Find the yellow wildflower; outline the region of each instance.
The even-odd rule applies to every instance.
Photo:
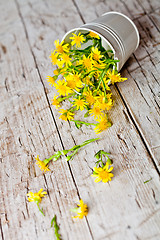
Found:
[[[79,207],[71,209],[71,211],[77,213],[77,216],[72,217],[74,216],[71,217],[73,218],[80,218],[81,219],[85,216],[87,216],[88,212],[88,208],[87,204],[84,203],[82,199],[80,201],[79,199],[79,204],[76,205]]]
[[[55,50],[54,52],[51,52],[51,56],[50,57],[51,61],[53,64],[57,64],[58,59],[57,56],[58,58],[58,53],[55,54]]]
[[[87,58],[84,54],[83,57],[83,58],[84,59],[80,60],[80,64],[81,62],[87,70],[91,70],[92,66],[92,59],[88,56]]]
[[[97,46],[96,48],[92,47],[92,51],[91,55],[92,53],[92,58],[97,61],[98,61],[104,56],[100,54],[102,53],[98,50]]]
[[[86,92],[84,94],[86,98],[86,101],[90,106],[94,104],[96,100],[96,97],[93,96],[93,92],[88,88]]]
[[[64,44],[64,42],[63,40],[60,44],[59,41],[60,40],[55,40],[54,43],[56,47],[56,50],[54,50],[61,54],[65,52],[69,52],[69,47],[68,49],[69,44]]]
[[[71,58],[69,57],[70,56],[65,53],[64,52],[61,56],[62,60],[62,62],[66,64],[66,66],[68,66],[72,65],[71,60]]]
[[[95,38],[100,39],[99,35],[93,32],[91,32],[87,35],[93,38]]]
[[[74,80],[75,82],[76,80],[77,87],[81,88],[82,87],[81,74],[75,73],[74,71],[74,75],[73,73],[72,77]]]
[[[69,75],[66,77],[67,85],[68,87],[73,90],[79,91],[79,89],[77,85],[77,83],[73,77],[73,75]]]
[[[122,82],[126,80],[128,79],[126,78],[122,78],[120,75],[120,73],[117,73],[116,75],[115,70],[112,70],[111,72],[110,68],[107,72],[107,75],[112,84],[114,84],[116,82]]]
[[[60,69],[63,67],[64,61],[62,59],[61,61],[59,60],[58,59],[57,64]]]
[[[56,84],[55,83],[55,87],[59,93],[61,95],[65,96],[66,94],[66,96],[70,93],[72,92],[71,87],[70,89],[67,85],[67,83],[64,79],[62,80],[58,80]]]
[[[76,110],[80,110],[78,109],[82,110],[80,111],[84,110],[84,109],[86,106],[85,100],[80,98],[80,97],[79,95],[78,99],[74,99],[73,98],[74,102],[73,106],[76,106]]]
[[[69,120],[69,121],[75,118],[73,117],[74,115],[75,114],[69,111],[64,109],[60,109],[59,113],[63,113],[62,114],[59,118],[66,121]]]
[[[59,70],[57,69],[56,69],[52,72],[56,75],[60,74],[59,73]]]
[[[108,120],[107,116],[103,114],[103,115],[98,118],[100,119],[95,120],[99,122],[95,128],[94,129],[97,134],[101,133],[102,131],[110,127],[111,125],[111,124]]]
[[[45,171],[50,171],[49,167],[48,169],[48,164],[46,164],[43,160],[42,162],[39,158],[39,156],[38,154],[36,158],[35,158],[37,162],[36,163],[42,171],[47,172]]]
[[[92,109],[89,110],[89,112],[91,115],[92,117],[94,114],[94,119],[98,118],[99,120],[99,118],[102,114],[102,110],[99,105],[98,103],[95,103]]]
[[[113,165],[111,168],[110,165],[107,161],[106,164],[104,167],[97,167],[99,168],[95,167],[93,168],[94,170],[93,174],[90,176],[95,177],[96,177],[95,182],[99,182],[101,181],[105,183],[112,180],[111,178],[114,176],[111,172],[113,169]]]
[[[44,217],[43,209],[40,209],[39,204],[44,196],[48,193],[44,191],[43,191],[42,187],[39,191],[39,192],[36,193],[30,192],[27,194],[28,198],[28,201],[31,202],[35,202],[37,205],[39,210],[42,214]]]
[[[85,40],[84,36],[82,35],[81,35],[80,31],[78,35],[77,35],[73,33],[71,34],[74,36],[69,38],[73,41],[71,42],[72,46],[75,44],[77,45],[75,46],[81,48],[81,42],[82,44]]]
[[[46,79],[47,79],[47,83],[48,81],[50,85],[53,86],[55,82],[54,78],[50,76],[47,76]]]
[[[111,97],[113,95],[111,94],[107,94],[105,98],[105,96],[104,92],[101,92],[100,96],[98,97],[97,104],[98,102],[100,107],[102,110],[106,110],[104,109],[109,110],[111,109],[113,105],[113,101]]]
[[[60,107],[60,103],[58,97],[59,96],[54,95],[53,99],[51,99],[52,105],[56,106],[56,110],[57,109]]]
[[[44,191],[44,193],[42,188],[38,191],[40,192],[35,193],[31,192],[27,193],[28,199],[29,202],[33,202],[40,203],[42,199],[44,196],[45,195],[48,193]]]

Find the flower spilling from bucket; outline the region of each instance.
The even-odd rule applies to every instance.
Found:
[[[94,129],[96,133],[99,133],[111,126],[111,124],[108,119],[108,111],[113,107],[113,100],[110,85],[118,82],[122,82],[128,78],[122,78],[120,74],[117,70],[117,63],[119,60],[114,60],[114,55],[112,50],[107,50],[103,47],[101,38],[95,33],[89,32],[83,34],[79,33],[72,33],[73,37],[70,37],[71,42],[66,44],[63,40],[61,43],[57,39],[55,42],[55,49],[51,54],[50,58],[52,63],[58,67],[53,72],[55,76],[48,76],[47,78],[50,85],[55,87],[58,93],[59,94],[53,96],[52,103],[61,113],[60,119],[67,121],[71,121],[75,122],[76,127],[79,128],[84,124],[87,126],[94,125]],[[76,119],[76,111],[84,111],[84,118],[92,116],[96,122],[90,122],[82,121],[82,119]],[[68,107],[64,109],[61,104],[65,102]]]

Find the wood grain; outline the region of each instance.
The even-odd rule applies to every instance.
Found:
[[[141,3],[130,1],[77,1],[39,1],[35,0],[17,1],[1,1],[0,28],[0,50],[1,76],[0,89],[1,95],[0,110],[0,131],[1,135],[0,144],[1,153],[0,160],[0,190],[1,194],[0,203],[0,235],[2,239],[24,239],[28,240],[37,239],[54,239],[54,233],[50,226],[51,219],[56,213],[62,239],[82,239],[87,240],[92,239],[101,240],[109,239],[113,240],[122,239],[149,239],[158,240],[160,236],[160,194],[159,161],[158,157],[159,151],[159,111],[158,106],[159,102],[158,93],[159,66],[158,45],[159,39],[156,0],[152,4],[152,8],[148,9],[147,1]],[[138,50],[130,59],[124,68],[122,74],[128,77],[128,81],[112,88],[115,104],[110,114],[113,125],[110,129],[100,135],[101,139],[83,149],[72,162],[66,163],[63,159],[50,165],[51,171],[43,175],[35,164],[34,156],[38,154],[43,159],[60,149],[69,148],[89,138],[97,137],[92,129],[84,126],[79,130],[74,127],[73,123],[64,122],[59,119],[59,115],[56,109],[49,104],[55,90],[49,86],[45,79],[53,70],[48,57],[53,46],[54,40],[62,37],[65,32],[82,24],[83,21],[88,21],[96,17],[100,14],[111,9],[120,11],[135,19],[141,35],[141,44]],[[100,149],[110,152],[114,163],[114,177],[112,182],[108,184],[96,184],[90,176],[94,165],[94,153]],[[41,187],[48,191],[48,195],[42,202],[46,217],[41,216],[34,204],[27,202],[26,195],[28,191],[37,192]],[[69,209],[75,207],[80,197],[89,205],[89,213],[86,219],[76,221],[72,219]],[[145,180],[152,179],[149,183],[144,184]]]

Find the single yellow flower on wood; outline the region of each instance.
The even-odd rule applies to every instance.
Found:
[[[45,171],[50,171],[50,169],[48,167],[48,163],[46,164],[43,160],[42,162],[39,158],[39,156],[38,154],[36,158],[35,158],[37,162],[36,163],[42,171],[47,172]]]
[[[40,202],[41,202],[42,198],[48,193],[44,191],[43,191],[42,187],[39,191],[40,192],[35,193],[31,192],[27,193],[29,203],[30,202],[37,202],[35,203]]]
[[[112,180],[111,178],[114,176],[113,173],[110,172],[113,170],[113,166],[110,167],[110,165],[107,161],[106,164],[104,167],[97,167],[99,168],[95,167],[93,168],[94,170],[92,175],[90,176],[95,177],[96,177],[95,182],[99,182],[101,181],[105,183]]]
[[[76,44],[77,45],[75,46],[80,48],[81,46],[81,42],[82,44],[85,40],[85,39],[83,35],[81,35],[80,31],[78,35],[77,35],[73,33],[71,34],[74,36],[69,38],[72,40],[71,44],[72,46]]]
[[[75,114],[69,111],[64,109],[60,109],[59,113],[63,113],[62,114],[59,118],[66,121],[69,120],[69,121],[75,118],[73,117],[74,115]]]
[[[69,210],[75,213],[77,213],[77,216],[72,216],[72,218],[80,218],[81,219],[85,216],[87,216],[88,212],[88,208],[87,204],[84,203],[82,199],[78,201],[81,203],[77,204],[77,206],[79,207],[75,208]]]
[[[31,202],[35,202],[37,205],[39,210],[42,214],[44,217],[43,209],[40,209],[39,204],[44,196],[48,193],[44,191],[43,191],[42,187],[39,191],[40,192],[35,193],[31,192],[27,193],[28,201]]]

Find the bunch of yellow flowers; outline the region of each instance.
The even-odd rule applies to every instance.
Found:
[[[88,32],[83,34],[79,32],[78,34],[72,33],[71,42],[66,44],[63,40],[61,43],[57,39],[54,43],[56,48],[51,54],[50,58],[52,63],[58,67],[53,71],[55,76],[47,76],[48,82],[57,89],[58,95],[54,95],[53,99],[51,100],[53,105],[58,109],[61,114],[60,119],[67,121],[74,121],[77,128],[80,128],[83,124],[87,125],[95,125],[95,133],[99,133],[111,126],[111,124],[108,120],[108,111],[113,107],[113,100],[110,85],[116,82],[121,82],[127,79],[121,77],[117,70],[117,62],[120,60],[114,60],[114,55],[112,50],[107,50],[103,47],[101,38],[96,34],[92,32]],[[90,123],[79,120],[75,120],[75,113],[80,110],[81,111],[85,111],[84,117],[93,116],[97,123]],[[61,108],[62,102],[67,100],[71,106],[67,109]]]

